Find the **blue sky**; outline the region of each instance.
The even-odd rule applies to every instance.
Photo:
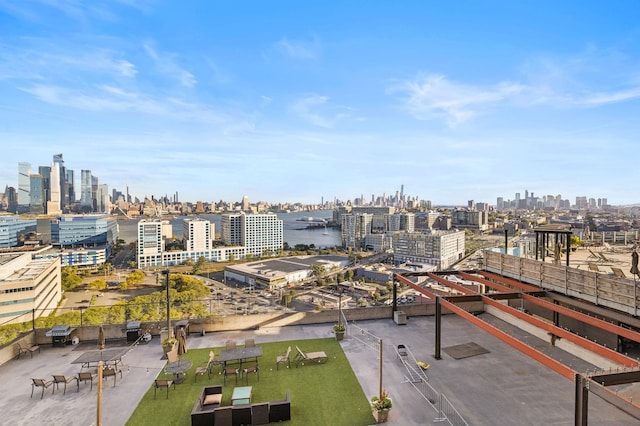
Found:
[[[253,202],[308,202],[395,193],[403,183],[405,193],[440,204],[465,204],[469,199],[494,204],[498,195],[510,200],[526,189],[538,196],[560,194],[574,203],[576,196],[606,197],[611,205],[640,202],[637,190],[640,116],[640,6],[635,2],[402,1],[162,1],[0,0],[0,186],[17,186],[17,162],[26,161],[37,171],[38,165],[50,165],[53,154],[63,153],[66,166],[76,171],[78,186],[80,169],[90,169],[100,182],[140,197],[178,193],[182,201],[239,201],[244,194]]]

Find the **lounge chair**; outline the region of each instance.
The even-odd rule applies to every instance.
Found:
[[[302,363],[307,362],[317,361],[317,363],[325,363],[328,361],[328,357],[324,351],[311,352],[307,353],[303,352],[297,345],[296,347],[297,351],[296,360],[296,368]]]
[[[19,342],[18,344],[17,342],[18,350],[18,359],[22,353],[23,354],[29,353],[32,359],[33,353],[37,351],[39,354],[40,352],[40,346],[36,345],[33,345],[29,347],[22,347]]]
[[[215,353],[211,350],[209,354],[209,359],[206,365],[200,366],[196,368],[194,376],[194,381],[195,383],[198,375],[203,375],[207,372],[209,380],[211,377],[211,371],[215,365],[223,365],[223,361],[215,361]]]
[[[277,356],[276,364],[277,370],[280,363],[282,363],[286,362],[287,364],[287,368],[291,367],[290,366],[290,360],[291,346],[289,346],[285,354]]]
[[[598,265],[592,262],[589,262],[588,265],[590,271],[597,272],[601,272],[601,271],[598,266]]]
[[[625,274],[622,270],[621,268],[614,267],[610,267],[613,273],[616,277],[623,278],[627,278]]]
[[[55,389],[58,388],[59,390],[59,384],[64,384],[63,391],[63,395],[66,394],[66,388],[67,384],[75,380],[77,385],[77,391],[79,391],[79,381],[77,377],[75,376],[53,375],[53,382],[55,386],[53,388],[52,393],[55,393]]]
[[[32,387],[31,398],[33,395],[34,390],[37,386],[42,388],[41,400],[43,397],[45,389],[53,385],[53,382],[48,380],[42,379],[32,378]]]

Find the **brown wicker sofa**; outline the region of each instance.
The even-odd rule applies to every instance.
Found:
[[[191,413],[191,422],[192,426],[209,426],[214,424],[214,412],[216,408],[220,407],[222,398],[222,385],[215,385],[211,386],[204,386],[199,397],[195,403]]]
[[[290,391],[287,389],[285,399],[273,401],[266,403],[265,402],[232,406],[222,406],[218,403],[207,404],[203,404],[208,395],[216,394],[222,394],[222,385],[204,386],[200,396],[194,405],[191,415],[191,422],[192,426],[214,426],[219,423],[230,424],[251,424],[255,425],[291,420],[291,410]]]

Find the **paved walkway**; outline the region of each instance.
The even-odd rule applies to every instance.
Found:
[[[383,386],[391,395],[394,406],[390,414],[389,426],[447,424],[437,421],[441,414],[414,390],[405,378],[405,369],[396,356],[395,347],[399,344],[407,345],[418,360],[431,364],[429,384],[448,399],[470,425],[573,425],[574,384],[456,316],[446,316],[443,321],[443,348],[473,341],[490,352],[463,359],[454,359],[443,352],[441,360],[434,360],[434,317],[409,318],[407,325],[398,326],[390,320],[362,321],[356,326],[383,339]],[[51,389],[46,390],[44,398],[40,400],[40,390],[36,389],[31,399],[31,377],[51,378],[52,374],[76,375],[79,366],[70,363],[86,350],[95,349],[89,343],[85,347],[43,348],[42,353],[11,360],[0,367],[0,410],[3,424],[20,425],[45,424],[83,426],[95,424],[96,391],[81,383],[79,392],[71,384],[66,395],[59,391],[52,395]],[[164,365],[159,339],[155,337],[150,343],[132,347],[123,359],[123,379],[113,388],[111,379],[104,382],[103,405],[103,425],[117,426],[125,423]],[[228,339],[241,340],[252,336],[258,344],[263,342],[332,337],[331,324],[262,329],[250,331],[209,333],[204,336],[190,335],[189,348],[220,347]],[[365,335],[355,327],[350,327],[351,335],[341,343],[367,396],[377,395],[379,383],[379,366],[376,349],[370,347]],[[636,421],[595,397],[590,397],[589,420],[593,425],[638,425]],[[184,425],[190,425],[190,419],[185,419]],[[344,425],[349,425],[347,416]]]

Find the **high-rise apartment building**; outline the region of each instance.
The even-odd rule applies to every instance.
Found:
[[[220,222],[221,230],[221,237],[224,243],[228,245],[243,245],[243,241],[242,239],[243,235],[242,230],[242,219],[240,214],[223,214],[221,217],[221,224]]]
[[[370,213],[361,213],[355,214],[345,214],[341,216],[341,237],[343,247],[358,250],[364,248],[366,236],[371,233],[371,229],[374,215]]]
[[[415,263],[433,265],[439,270],[444,270],[460,260],[464,257],[465,249],[465,231],[457,230],[455,231],[435,231],[427,233],[397,233],[393,235],[394,264],[411,263]]]
[[[215,229],[214,224],[207,220],[199,218],[195,218],[191,219],[183,220],[183,229],[184,247],[186,251],[197,252],[202,252],[211,250],[213,243],[213,237],[215,234]]]
[[[266,252],[277,253],[283,248],[283,221],[274,214],[251,214],[239,213],[237,214],[224,214],[221,218],[221,231],[224,243],[244,246],[246,255],[261,256]]]

